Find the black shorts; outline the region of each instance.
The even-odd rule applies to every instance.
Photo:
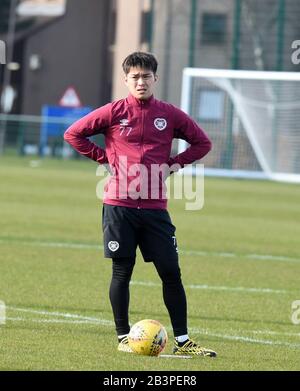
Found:
[[[169,214],[167,210],[159,209],[140,209],[104,204],[102,212],[103,242],[104,240],[104,254],[106,258],[135,257],[137,245],[139,247],[145,262],[152,262],[160,258],[167,259],[178,259],[178,253],[175,232],[176,228],[172,223]]]

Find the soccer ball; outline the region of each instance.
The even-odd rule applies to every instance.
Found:
[[[159,322],[155,320],[148,319],[144,319],[136,323],[132,326],[128,336],[129,345],[133,352],[141,355],[154,356],[158,356],[164,349],[166,345],[168,338],[166,330],[163,325]]]

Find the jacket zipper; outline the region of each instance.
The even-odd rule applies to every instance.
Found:
[[[143,160],[144,150],[143,146],[144,130],[144,103],[142,100],[140,104],[142,117],[141,135],[141,157],[140,162],[142,165]],[[141,207],[141,199],[139,196],[138,203],[138,207],[136,208],[140,209]]]

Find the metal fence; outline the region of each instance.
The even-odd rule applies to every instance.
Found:
[[[15,154],[23,156],[25,155],[48,156],[53,157],[78,158],[79,156],[64,140],[63,135],[67,128],[74,122],[74,118],[54,118],[56,117],[47,118],[38,116],[16,115],[0,115],[0,136],[3,141],[3,154]],[[103,147],[104,145],[104,139],[102,135],[93,136],[93,141]]]

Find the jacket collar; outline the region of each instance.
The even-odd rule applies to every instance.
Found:
[[[146,107],[153,103],[155,99],[153,95],[151,95],[148,99],[144,100],[141,100],[136,98],[131,94],[130,93],[126,99],[129,104],[135,106],[142,107],[140,106]]]

